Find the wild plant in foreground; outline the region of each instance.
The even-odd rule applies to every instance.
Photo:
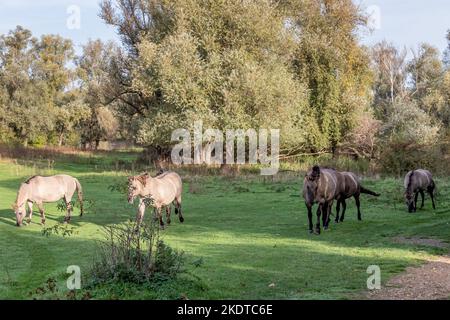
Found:
[[[135,283],[141,283],[157,281],[171,278],[183,271],[182,268],[184,261],[183,253],[174,250],[163,242],[160,237],[160,232],[158,224],[153,221],[149,223],[141,223],[139,227],[133,222],[128,222],[124,224],[104,227],[105,240],[101,241],[97,255],[90,271],[91,279],[91,285],[120,281]]]

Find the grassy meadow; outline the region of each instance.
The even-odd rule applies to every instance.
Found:
[[[174,248],[184,251],[186,272],[174,280],[167,280],[152,286],[139,286],[117,283],[89,290],[89,296],[95,299],[115,298],[122,299],[343,299],[365,298],[368,265],[378,265],[381,269],[382,282],[431,256],[445,253],[444,249],[395,243],[392,238],[399,236],[417,236],[450,241],[450,178],[437,177],[437,210],[433,211],[427,196],[424,209],[412,214],[407,213],[402,198],[402,180],[391,178],[363,179],[363,185],[383,194],[378,198],[362,195],[363,221],[358,223],[353,199],[348,201],[346,220],[343,224],[331,224],[331,228],[318,236],[308,234],[306,209],[300,195],[303,173],[291,172],[268,178],[252,175],[229,177],[214,175],[202,176],[187,172],[180,175],[184,178],[183,206],[185,221],[182,225],[174,215],[171,225],[162,232],[163,240]],[[124,181],[130,172],[122,169],[137,156],[132,153],[101,153],[96,155],[74,155],[57,157],[54,162],[45,160],[0,160],[0,299],[24,299],[41,298],[36,292],[51,279],[55,279],[60,294],[57,298],[64,298],[66,269],[70,265],[80,265],[82,273],[91,265],[99,240],[103,239],[102,226],[123,223],[135,217],[136,207],[128,204],[124,195],[109,190],[108,186]],[[66,237],[53,234],[48,237],[42,234],[39,214],[35,206],[32,224],[21,228],[15,227],[15,217],[11,207],[20,183],[33,174],[49,175],[63,173],[77,177],[83,186],[88,205],[85,216],[80,218],[76,209],[71,223],[76,233]],[[64,213],[57,211],[57,204],[46,204],[47,227],[63,221]],[[147,209],[146,219],[151,219],[152,211]]]

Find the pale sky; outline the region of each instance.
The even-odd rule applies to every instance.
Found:
[[[36,37],[48,33],[56,33],[73,40],[76,46],[84,43],[89,39],[99,38],[103,40],[119,40],[113,28],[106,26],[98,16],[98,0],[0,0],[0,34],[5,33],[12,29],[17,25],[21,25],[31,30]],[[394,43],[399,47],[416,48],[420,42],[427,42],[437,47],[442,51],[446,48],[446,42],[445,37],[447,29],[450,29],[450,0],[353,0],[357,3],[375,13],[374,25],[376,28],[372,34],[364,34],[361,39],[362,43],[370,45],[384,39]],[[71,5],[78,6],[80,14],[80,29],[70,29],[67,25],[68,20],[75,11],[67,12]]]
[[[443,51],[447,47],[446,34],[450,27],[450,0],[354,0],[355,3],[361,4],[366,8],[378,8],[380,18],[377,24],[378,29],[374,30],[371,35],[365,35],[362,40],[363,43],[370,45],[385,39],[399,47],[406,47],[407,49],[416,48],[420,43],[425,42],[429,43]],[[368,10],[374,12],[377,10]]]

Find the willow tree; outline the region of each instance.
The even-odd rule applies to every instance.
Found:
[[[363,12],[350,0],[302,0],[302,1],[286,1],[286,14],[289,18],[290,23],[296,31],[298,40],[293,61],[295,71],[300,80],[308,85],[309,93],[309,101],[307,113],[310,122],[314,124],[315,130],[309,132],[309,144],[314,150],[327,149],[335,150],[339,144],[358,124],[358,119],[369,107],[372,76],[369,66],[370,59],[366,51],[359,43],[358,35],[362,28],[366,28],[366,18]]]
[[[296,79],[291,67],[291,58],[295,48],[294,33],[286,27],[283,13],[274,1],[243,1],[239,0],[223,1],[211,0],[207,1],[165,0],[146,1],[118,0],[102,2],[101,16],[107,23],[116,26],[126,50],[114,73],[122,106],[122,111],[138,119],[138,141],[147,145],[166,147],[170,145],[171,131],[178,128],[192,128],[195,120],[203,120],[203,126],[219,129],[281,128],[283,145],[287,147],[305,145],[307,126],[302,115],[307,103],[306,88]]]
[[[126,49],[113,74],[122,103],[122,111],[139,119],[138,140],[143,144],[169,146],[170,132],[176,128],[191,128],[195,120],[202,119],[204,126],[220,129],[235,128],[281,128],[282,150],[287,153],[308,150],[333,150],[355,126],[357,117],[368,104],[370,81],[369,62],[366,52],[358,45],[357,30],[366,20],[351,0],[246,1],[236,0],[176,1],[162,0],[145,1],[129,0],[104,0],[101,6],[101,16],[107,23],[116,27]]]

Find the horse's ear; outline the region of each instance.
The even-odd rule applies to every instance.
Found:
[[[313,174],[318,176],[319,174],[320,176],[320,167],[316,165],[313,167]]]
[[[137,179],[145,188],[147,180],[147,176],[143,175],[142,175],[138,177],[137,178]]]

